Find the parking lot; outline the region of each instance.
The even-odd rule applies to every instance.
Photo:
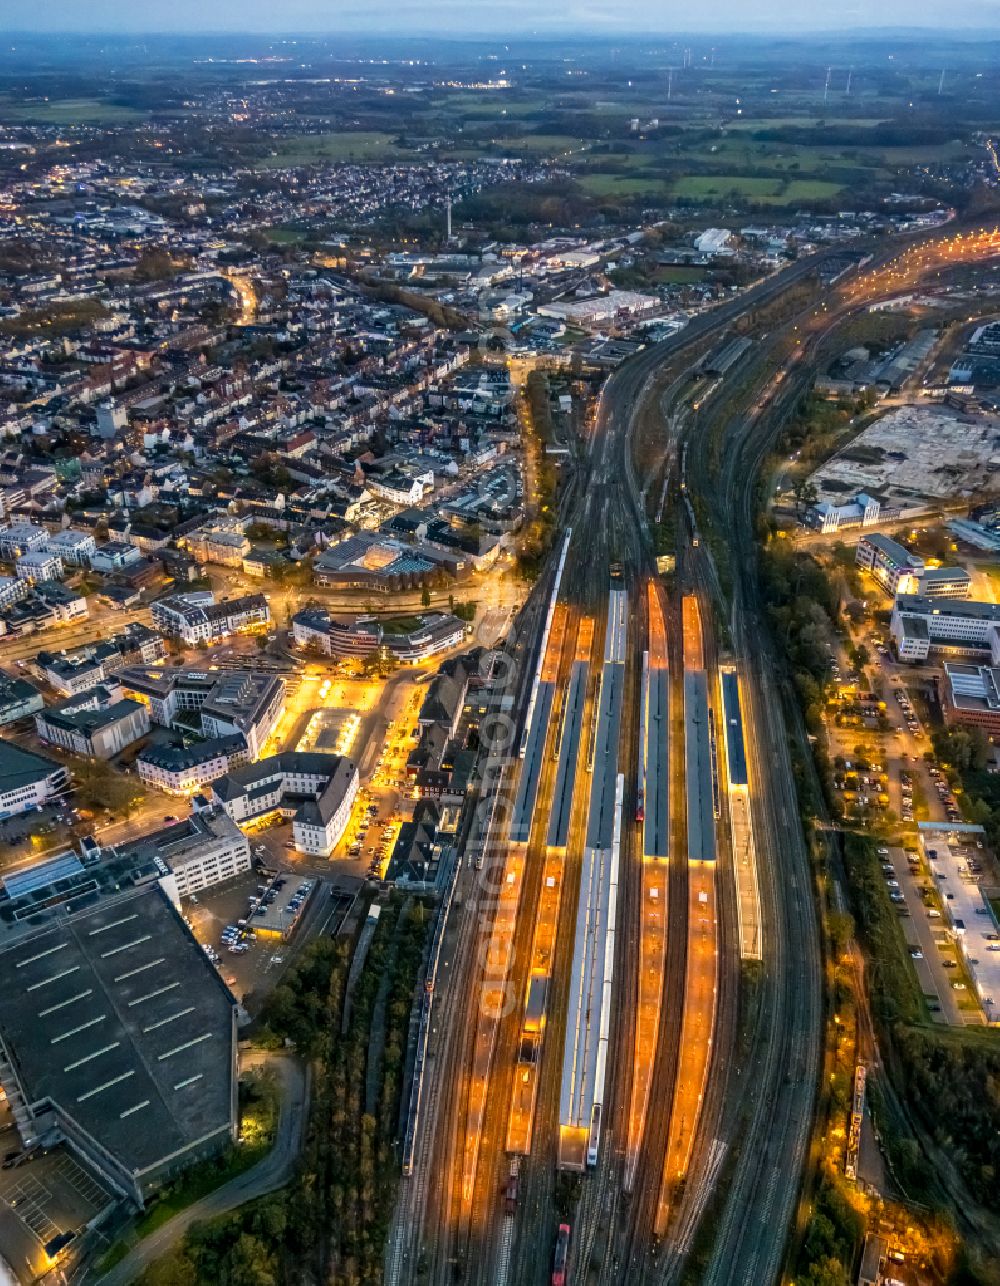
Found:
[[[239,1001],[246,1003],[252,999],[251,1011],[276,983],[282,971],[306,941],[319,932],[334,931],[344,908],[352,901],[364,881],[346,871],[346,864],[335,874],[328,869],[324,878],[300,869],[294,861],[280,861],[268,868],[286,875],[285,888],[279,892],[290,901],[304,881],[314,884],[298,915],[293,932],[287,940],[263,932],[238,944],[246,950],[231,951],[222,938],[227,926],[239,926],[239,920],[253,921],[248,915],[250,902],[268,883],[267,877],[254,871],[183,900],[183,912],[197,940],[215,953],[219,973]],[[295,856],[284,852],[283,858]]]
[[[956,979],[950,966],[946,967],[945,960],[955,960],[955,953],[940,910],[926,901],[921,891],[928,882],[919,864],[912,864],[906,850],[894,847],[880,854],[890,890],[890,896],[900,910],[903,933],[922,993],[934,1020],[951,1025],[963,1025],[964,1019],[957,995],[950,984]],[[895,880],[898,888],[892,887],[891,880]]]
[[[22,1280],[33,1281],[52,1266],[43,1248],[54,1238],[63,1233],[80,1234],[87,1224],[114,1200],[101,1183],[62,1145],[43,1154],[39,1154],[15,1168],[0,1171],[0,1253]]]
[[[976,996],[986,1022],[1000,1023],[1000,930],[981,885],[983,871],[981,827],[961,826],[921,828],[921,837],[928,864],[940,892],[951,936],[972,982],[973,990],[969,997]]]

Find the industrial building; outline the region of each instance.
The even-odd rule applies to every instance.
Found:
[[[141,864],[113,853],[86,860],[70,853],[5,877],[0,892],[0,969],[9,983],[0,991],[0,1079],[24,1147],[68,1143],[120,1194],[140,1205],[186,1166],[218,1152],[235,1139],[237,1124],[236,1003],[179,915],[162,883],[162,865],[153,857]]]

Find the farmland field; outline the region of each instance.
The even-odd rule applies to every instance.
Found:
[[[262,163],[265,167],[276,168],[357,160],[372,161],[405,157],[409,154],[396,145],[391,135],[369,131],[355,131],[332,134],[300,135],[283,136],[272,144],[273,155],[267,156]]]
[[[109,125],[133,123],[143,120],[147,114],[136,109],[111,103],[95,98],[81,98],[28,103],[6,100],[0,102],[0,121],[21,122],[55,125]]]
[[[776,178],[766,178],[734,174],[686,176],[677,180],[671,188],[671,196],[696,200],[723,200],[727,198],[781,205],[832,198],[841,191],[843,185],[830,181],[798,178],[787,181]]]

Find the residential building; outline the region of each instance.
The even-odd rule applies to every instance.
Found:
[[[142,551],[135,545],[125,541],[112,540],[96,548],[90,558],[91,569],[99,573],[108,575],[124,570],[142,558]]]
[[[12,563],[20,556],[44,545],[48,538],[48,534],[44,528],[27,522],[17,522],[0,530],[0,560]]]
[[[13,577],[0,576],[0,610],[10,607],[25,598],[29,592],[29,585],[23,580]]]
[[[200,642],[213,643],[236,633],[268,626],[271,619],[268,603],[264,594],[251,594],[217,603],[210,601],[204,602],[201,595],[177,595],[152,603],[151,613],[154,626],[192,646]]]
[[[97,548],[94,536],[90,533],[70,528],[66,528],[47,536],[44,547],[61,558],[64,565],[75,567],[89,567]]]
[[[103,683],[110,673],[107,654],[101,647],[87,647],[72,653],[59,653],[39,652],[35,663],[41,676],[54,690],[66,697],[77,696]]]
[[[59,581],[65,572],[60,555],[51,552],[44,546],[28,551],[16,559],[15,566],[17,579],[25,580],[32,584],[48,580]]]

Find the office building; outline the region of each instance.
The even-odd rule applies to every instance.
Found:
[[[918,662],[926,659],[932,650],[954,655],[990,653],[1000,622],[1000,605],[970,600],[954,601],[923,596],[899,594],[894,604],[890,622],[890,630],[901,660]]]
[[[901,592],[913,592],[915,585],[915,576],[924,569],[924,558],[912,553],[890,538],[879,533],[873,533],[859,539],[856,551],[856,564],[870,573],[887,593],[894,595],[900,587],[900,580],[905,581]]]
[[[5,725],[30,716],[43,708],[44,703],[41,693],[27,680],[0,671],[0,726]]]
[[[223,810],[209,806],[203,797],[196,797],[192,811],[187,818],[145,835],[115,846],[114,852],[121,858],[141,866],[151,861],[159,862],[163,868],[163,887],[174,900],[235,877],[251,869],[250,845],[246,837]]]
[[[240,733],[195,742],[189,746],[163,745],[150,745],[137,756],[135,763],[138,774],[145,783],[171,794],[188,795],[196,793],[248,760],[247,739]]]
[[[180,715],[197,712],[203,737],[213,739],[242,735],[245,740],[247,756],[252,759],[259,757],[284,710],[284,682],[280,676],[249,671],[207,671],[176,667],[135,667],[123,669],[118,678],[126,695],[148,707],[152,723],[173,727]]]
[[[216,781],[211,789],[213,797],[237,824],[256,823],[271,815],[291,818],[293,825],[293,841],[300,850],[314,855],[329,856],[344,833],[359,786],[358,767],[350,760],[335,754],[285,752],[239,769]]]
[[[100,685],[84,693],[66,700],[37,714],[34,722],[39,738],[44,742],[80,756],[108,761],[150,731],[150,718],[145,706],[131,699],[122,697],[120,687]]]
[[[69,785],[69,774],[64,766],[44,756],[23,749],[7,740],[0,740],[0,820],[39,808],[61,797]]]

